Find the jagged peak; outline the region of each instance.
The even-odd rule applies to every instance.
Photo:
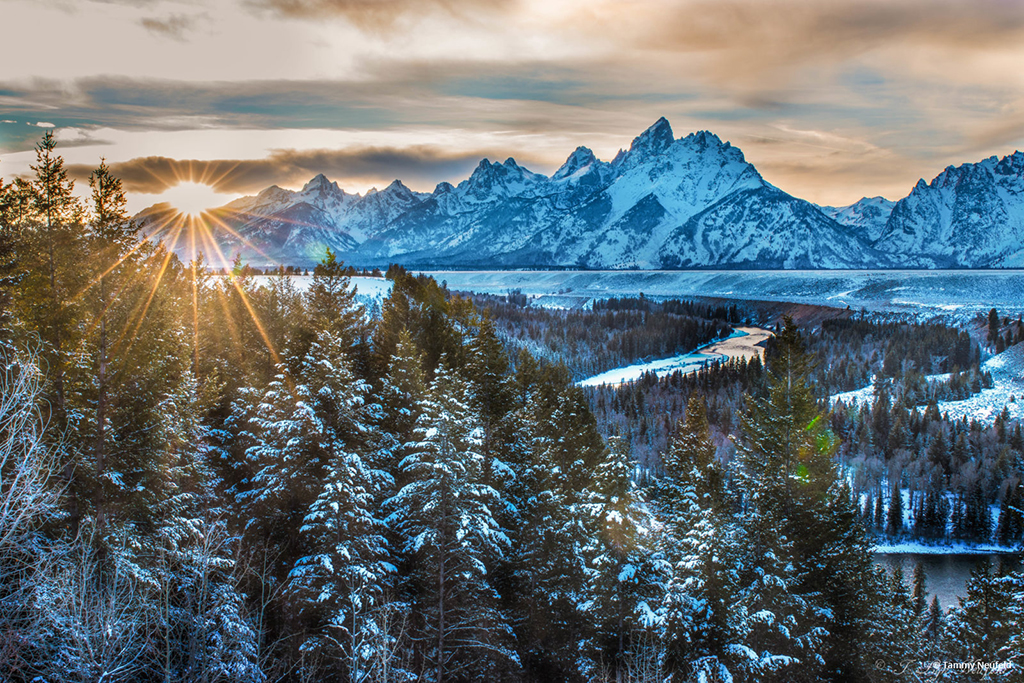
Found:
[[[323,190],[332,189],[341,191],[337,183],[331,181],[322,173],[315,176],[302,187],[302,192],[305,192],[315,190]]]
[[[639,153],[656,154],[662,152],[670,146],[675,140],[671,125],[665,117],[661,117],[647,129],[633,140],[629,150],[630,154]]]
[[[596,157],[592,150],[584,146],[578,146],[567,158],[560,168],[556,171],[552,177],[556,179],[567,177],[571,175],[580,169],[596,161]]]
[[[435,196],[442,194],[446,194],[454,191],[455,187],[450,182],[446,181],[442,181],[437,184],[433,192]]]

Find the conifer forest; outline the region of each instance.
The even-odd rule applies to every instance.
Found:
[[[990,423],[942,413],[940,402],[977,395],[993,383],[982,361],[1024,349],[1024,325],[1004,311],[960,324],[829,308],[813,319],[743,304],[680,299],[610,298],[578,311],[540,308],[513,290],[504,296],[465,294],[395,264],[385,272],[391,291],[370,306],[357,299],[351,269],[329,252],[299,288],[294,267],[265,276],[239,262],[225,274],[198,259],[186,263],[130,220],[121,182],[102,161],[89,178],[89,199],[79,199],[51,132],[37,144],[33,176],[0,183],[0,682],[387,683],[578,683],[1024,681],[1024,572],[1009,562],[978,565],[957,605],[930,598],[924,571],[907,576],[874,563],[872,548],[881,541],[954,541],[1020,548],[1024,534],[1024,440],[1021,423],[1005,410]],[[773,330],[764,355],[613,385],[581,387],[580,379],[639,360],[687,352],[725,336],[742,323]],[[872,385],[871,402],[830,401],[830,396]],[[979,663],[972,669],[929,667],[933,662]]]

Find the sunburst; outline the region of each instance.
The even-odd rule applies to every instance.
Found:
[[[166,190],[156,197],[159,201],[168,203],[180,213],[190,216],[197,217],[214,208],[227,204],[231,198],[227,195],[218,192],[211,186],[205,183],[188,180],[180,182]]]

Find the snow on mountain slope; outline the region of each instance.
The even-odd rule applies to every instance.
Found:
[[[841,225],[848,227],[853,232],[869,243],[873,243],[882,235],[895,203],[881,196],[871,197],[864,197],[851,205],[843,207],[822,206],[821,211]]]
[[[863,199],[847,207],[818,207],[768,184],[738,149],[705,130],[676,139],[668,121],[662,117],[607,163],[585,147],[578,147],[551,177],[531,171],[510,158],[502,162],[481,161],[469,177],[455,185],[443,181],[430,193],[413,192],[399,181],[363,195],[348,193],[320,174],[298,191],[271,187],[210,212],[212,235],[228,258],[237,253],[258,265],[281,263],[311,266],[329,246],[344,260],[359,265],[381,265],[396,261],[409,266],[638,268],[860,268],[973,266],[1024,267],[1024,154],[947,169],[928,186],[921,182],[909,196],[895,205],[881,197]],[[151,207],[137,216],[147,234],[166,238],[169,207]]]
[[[736,193],[692,218],[674,232],[660,252],[662,265],[669,268],[696,267],[707,265],[731,267],[796,269],[807,268],[843,268],[870,261],[883,266],[892,264],[885,258],[873,252],[867,244],[827,217],[813,204],[793,197],[771,186]]]
[[[875,246],[881,250],[896,253],[924,255],[937,267],[1000,267],[1024,265],[1024,153],[1018,152],[1000,159],[994,156],[976,163],[948,167],[929,183],[920,180],[910,194],[895,205],[885,228]]]

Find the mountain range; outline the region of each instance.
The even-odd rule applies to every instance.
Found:
[[[216,245],[198,243],[212,263],[238,255],[253,265],[282,264],[308,266],[320,260],[329,246],[346,262],[362,266],[398,263],[413,267],[573,267],[599,269],[714,268],[744,269],[937,268],[1024,267],[1024,153],[947,168],[930,183],[920,182],[898,203],[879,197],[863,199],[847,207],[819,206],[791,195],[767,182],[737,148],[704,130],[676,139],[668,121],[662,117],[610,161],[601,161],[587,147],[578,147],[552,176],[532,172],[511,158],[499,163],[483,159],[468,178],[455,185],[442,181],[431,193],[413,192],[400,181],[362,195],[349,193],[319,174],[297,192],[273,186],[205,214]],[[135,217],[152,238],[168,238],[174,208],[159,203]],[[175,250],[188,259],[193,251],[179,240]]]

